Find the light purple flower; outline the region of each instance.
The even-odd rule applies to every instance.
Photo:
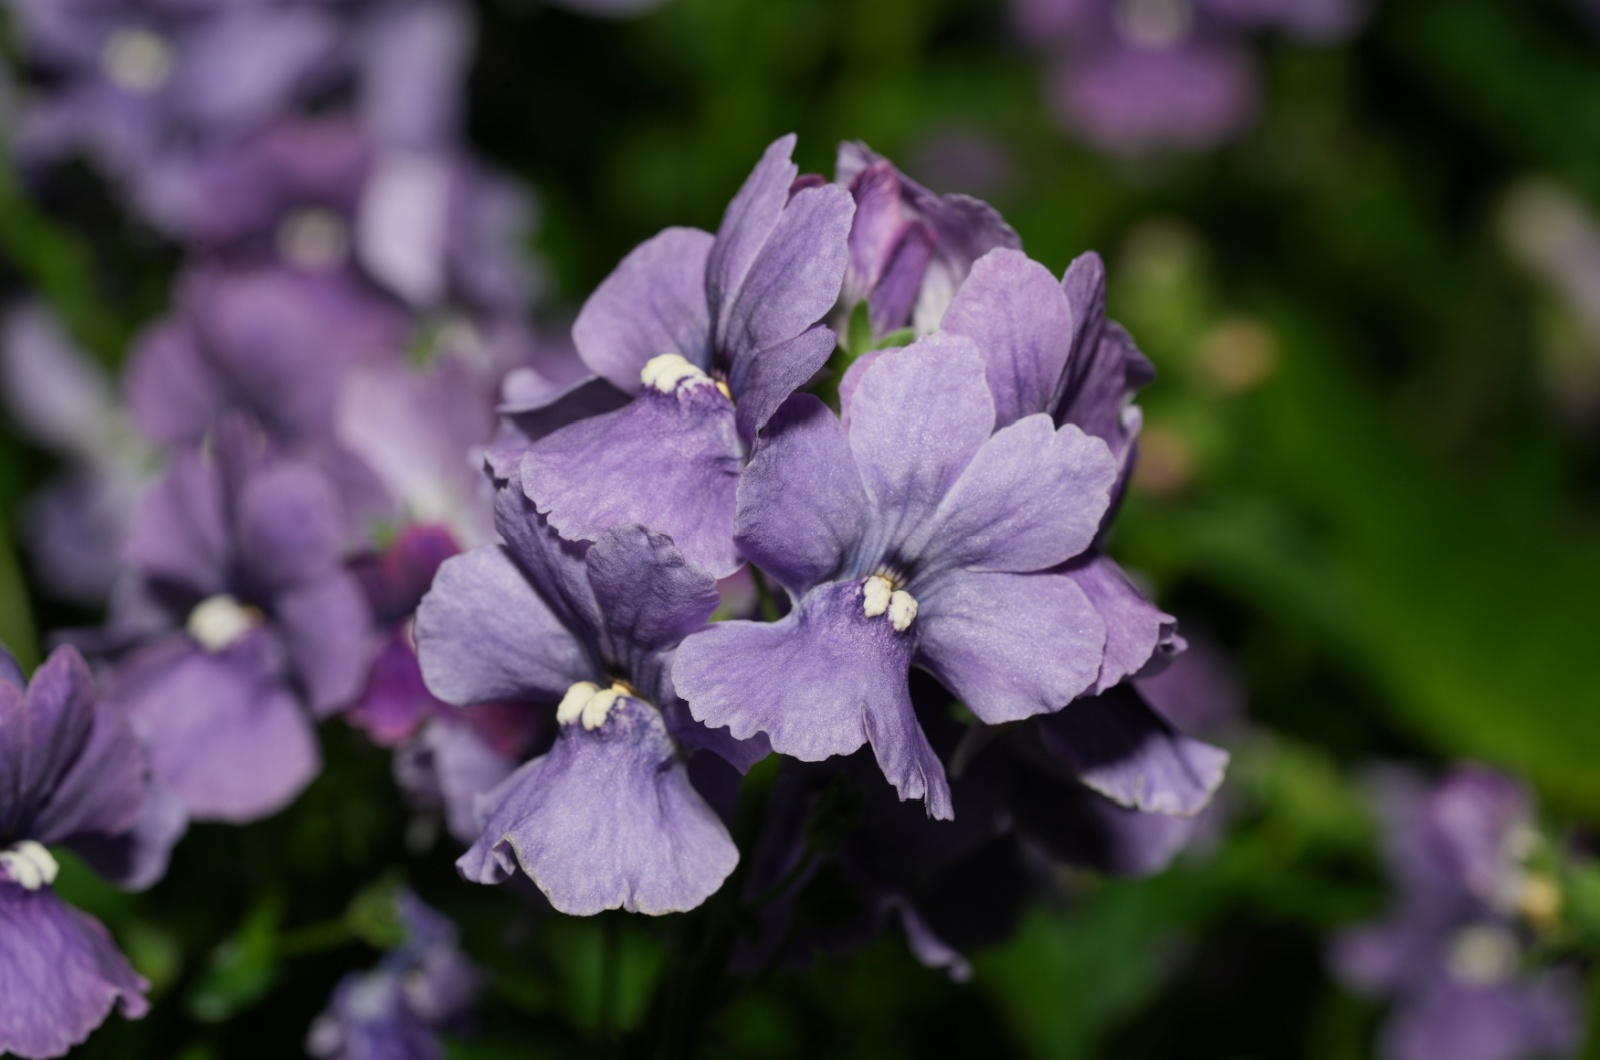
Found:
[[[59,866],[47,848],[60,843],[98,864],[103,853],[132,842],[146,799],[146,767],[137,738],[120,713],[97,702],[89,669],[74,648],[57,648],[25,687],[15,661],[0,647],[0,775],[7,779],[0,787],[0,998],[0,1052],[29,1058],[60,1057],[97,1027],[116,1006],[127,1019],[147,1013],[146,982],[131,969],[102,924],[59,900],[52,888]],[[174,835],[153,855],[163,861]]]
[[[1395,1007],[1381,1035],[1380,1054],[1387,1060],[1515,1060],[1573,1054],[1583,1025],[1578,985],[1569,968],[1530,968],[1530,938],[1524,918],[1540,884],[1523,865],[1534,838],[1531,799],[1519,783],[1486,769],[1468,766],[1457,769],[1432,789],[1412,775],[1395,772],[1383,777],[1379,792],[1386,828],[1386,855],[1398,893],[1391,913],[1381,921],[1350,929],[1337,939],[1329,957],[1334,971],[1352,990],[1395,999]]]
[[[850,190],[857,206],[849,238],[849,257],[839,304],[846,319],[859,302],[866,300],[873,337],[879,339],[898,329],[910,326],[921,335],[936,330],[955,292],[965,280],[975,261],[997,246],[1020,250],[1020,238],[991,206],[967,195],[937,195],[903,175],[888,161],[857,141],[839,145],[835,179]]]
[[[614,526],[638,523],[670,535],[692,564],[721,577],[740,564],[731,539],[736,485],[748,448],[779,405],[821,368],[835,347],[835,334],[819,323],[835,305],[844,271],[853,205],[847,192],[831,185],[794,188],[798,170],[789,159],[796,139],[790,134],[772,144],[729,206],[716,236],[696,229],[669,228],[632,251],[587,301],[572,331],[578,351],[589,370],[634,398],[626,407],[558,429],[534,444],[520,466],[523,487],[553,528],[568,540],[593,541]]]
[[[744,746],[694,723],[675,691],[667,667],[681,637],[702,625],[719,604],[714,579],[689,565],[669,538],[634,526],[607,531],[594,544],[565,542],[551,531],[501,463],[497,468],[497,525],[506,544],[484,547],[445,562],[418,612],[415,635],[428,688],[455,705],[522,700],[555,706],[560,729],[549,751],[525,764],[481,800],[482,835],[457,865],[469,880],[497,884],[521,869],[560,911],[586,916],[612,907],[654,914],[693,909],[718,888],[739,857],[723,823],[690,784],[682,746],[708,746],[743,768],[766,750],[760,745]]]
[[[740,485],[736,535],[742,553],[792,594],[794,609],[777,623],[724,622],[691,637],[679,652],[673,677],[697,718],[743,737],[765,732],[778,752],[814,762],[871,744],[880,766],[904,798],[924,798],[930,815],[947,818],[953,813],[944,769],[918,724],[906,684],[913,663],[931,671],[985,723],[999,724],[1057,710],[1090,688],[1099,676],[1106,643],[1106,624],[1075,580],[1051,571],[1090,547],[1107,509],[1118,469],[1108,446],[1070,424],[1058,429],[1045,414],[1022,416],[997,430],[997,404],[984,380],[985,361],[969,339],[943,333],[881,356],[859,375],[844,424],[808,394],[794,397],[768,428]]]
[[[342,565],[343,532],[337,500],[326,480],[310,467],[263,453],[256,438],[243,429],[222,431],[211,455],[182,455],[140,507],[125,554],[133,578],[108,630],[108,638],[125,642],[106,694],[131,715],[149,747],[154,776],[180,799],[194,818],[244,822],[273,813],[292,799],[316,773],[320,762],[312,722],[348,705],[360,692],[370,656],[369,612],[358,581]]]
[[[337,986],[328,1010],[318,1017],[307,1038],[307,1052],[323,1060],[438,1060],[443,1054],[438,1033],[462,1022],[473,1007],[482,977],[460,948],[454,924],[405,889],[396,895],[396,907],[406,936],[401,946],[389,953],[371,972],[347,975]]]

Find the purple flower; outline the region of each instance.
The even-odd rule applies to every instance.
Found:
[[[89,669],[74,648],[58,648],[25,686],[14,660],[0,647],[0,775],[7,779],[0,787],[0,997],[0,1052],[31,1058],[62,1056],[98,1026],[115,1006],[129,1019],[147,1013],[146,982],[132,970],[101,923],[62,902],[51,889],[59,867],[47,846],[61,844],[104,866],[105,855],[132,842],[146,801],[146,766],[136,737],[120,713],[97,702]],[[163,860],[173,835],[155,855]]]
[[[1577,985],[1567,969],[1533,970],[1529,966],[1529,923],[1535,923],[1553,882],[1525,868],[1524,861],[1536,839],[1529,794],[1509,777],[1470,765],[1459,768],[1431,790],[1408,774],[1390,774],[1379,791],[1386,824],[1386,854],[1398,891],[1395,906],[1385,919],[1349,930],[1337,939],[1330,956],[1334,971],[1352,990],[1395,998],[1395,1008],[1381,1036],[1381,1055],[1388,1060],[1504,1060],[1571,1054],[1577,1047],[1582,1021]]]
[[[528,703],[481,703],[443,713],[429,721],[410,739],[395,750],[394,769],[397,784],[415,810],[442,819],[450,835],[469,848],[477,841],[486,822],[479,806],[484,797],[508,777],[534,750],[547,751],[559,725],[549,711]]]
[[[965,195],[937,195],[898,172],[893,164],[857,141],[840,144],[836,166],[836,181],[849,189],[856,203],[840,305],[846,319],[857,304],[866,301],[872,336],[878,339],[907,326],[923,335],[937,328],[951,299],[979,258],[996,247],[1020,249],[1020,238],[990,205]]]
[[[482,977],[460,949],[454,924],[405,889],[396,895],[396,906],[405,934],[404,942],[370,972],[348,975],[337,986],[328,1010],[318,1017],[307,1038],[307,1052],[323,1060],[436,1060],[443,1055],[438,1032],[460,1023],[474,1004]]]
[[[1355,0],[1013,0],[1014,19],[1025,37],[1054,54],[1048,95],[1062,122],[1094,147],[1116,154],[1136,154],[1154,150],[1203,150],[1238,136],[1254,123],[1260,92],[1257,62],[1246,46],[1250,33],[1273,28],[1309,42],[1329,42],[1350,33],[1363,18],[1363,6]]]
[[[312,722],[349,704],[360,691],[370,655],[368,610],[358,582],[342,565],[342,522],[334,493],[322,476],[304,464],[269,456],[247,430],[222,430],[211,455],[181,455],[140,507],[124,556],[133,578],[114,613],[108,636],[134,646],[119,658],[106,693],[132,716],[149,746],[153,773],[197,818],[247,822],[272,813],[290,801],[314,775],[320,762]]]
[[[497,526],[506,544],[485,547],[446,561],[417,614],[416,637],[427,686],[442,699],[458,705],[516,700],[555,705],[559,731],[549,751],[525,764],[479,802],[486,823],[476,843],[457,863],[465,878],[495,884],[522,870],[560,911],[584,916],[614,907],[653,914],[693,909],[719,887],[739,856],[721,820],[690,785],[682,746],[708,746],[744,768],[765,748],[740,745],[693,722],[668,676],[671,656],[683,636],[702,625],[719,604],[714,580],[688,564],[671,539],[636,526],[612,529],[591,544],[558,539],[498,463]]]
[[[904,798],[925,798],[930,815],[947,818],[953,813],[944,769],[918,725],[906,685],[913,663],[931,671],[984,722],[998,724],[1055,711],[1093,686],[1101,671],[1107,626],[1076,580],[1053,571],[1091,545],[1108,507],[1118,468],[1107,446],[1071,424],[1058,429],[1045,414],[1022,416],[997,430],[997,404],[985,382],[985,361],[969,339],[942,333],[876,359],[857,378],[844,425],[810,395],[792,398],[759,442],[740,486],[736,536],[742,553],[790,592],[794,609],[777,623],[723,622],[690,638],[679,653],[673,676],[696,717],[742,738],[765,732],[778,752],[813,762],[871,744],[880,766]]]
[[[798,170],[789,160],[796,139],[790,134],[772,144],[729,206],[716,236],[695,229],[669,228],[632,251],[586,302],[572,333],[582,361],[597,375],[635,398],[626,407],[554,431],[531,446],[520,467],[523,487],[553,528],[568,540],[595,541],[614,525],[641,524],[670,535],[692,564],[721,577],[740,564],[731,540],[736,484],[748,448],[779,405],[821,368],[835,347],[835,334],[819,323],[835,305],[846,263],[852,203],[844,189],[828,185],[794,188]]]

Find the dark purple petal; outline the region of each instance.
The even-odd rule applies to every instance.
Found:
[[[1031,772],[1021,778],[1012,804],[1019,833],[1036,844],[1054,861],[1123,876],[1144,876],[1163,870],[1192,837],[1196,827],[1196,819],[1140,812],[1124,808],[1079,785]]]
[[[986,376],[996,404],[996,426],[1002,427],[1031,414],[1049,411],[1066,367],[1075,320],[1062,289],[1048,270],[1017,250],[996,249],[977,261],[947,311],[941,329],[972,339],[986,363]]]
[[[393,747],[409,739],[429,720],[448,712],[450,708],[428,691],[406,630],[401,625],[384,638],[372,660],[366,686],[359,700],[344,716],[347,722],[365,731],[376,745]]]
[[[799,168],[789,161],[798,137],[789,133],[770,144],[725,211],[707,260],[704,276],[706,301],[710,307],[717,332],[717,347],[722,348],[723,320],[727,317],[755,260],[770,237],[789,199],[790,190]]]
[[[1103,553],[1092,551],[1068,565],[1062,572],[1083,590],[1105,623],[1107,634],[1104,658],[1092,692],[1100,693],[1139,673],[1151,660],[1159,647],[1172,644],[1177,622],[1153,604],[1131,583],[1118,565]]]
[[[868,528],[870,516],[867,498],[842,424],[819,399],[806,393],[793,396],[769,422],[765,437],[758,442],[738,486],[735,539],[742,554],[781,585],[798,595],[839,572]]]
[[[0,998],[0,1052],[31,1059],[61,1056],[84,1039],[117,1007],[125,1018],[140,1019],[149,1009],[144,993],[150,985],[133,971],[100,922],[64,903],[48,888],[30,892],[10,883],[0,883]]]
[[[1144,812],[1190,817],[1205,809],[1223,780],[1229,758],[1228,752],[1184,736],[1148,707],[1133,689],[1122,685],[1102,695],[1081,700],[1039,720],[1039,734],[1043,748],[1078,777],[1084,785],[1121,805]]]
[[[935,251],[935,237],[931,229],[923,223],[905,225],[893,246],[881,276],[868,297],[869,321],[873,336],[881,336],[909,324]]]
[[[754,440],[783,401],[806,384],[824,367],[836,346],[836,336],[829,328],[817,326],[741,362],[742,376],[735,392],[737,397],[736,418],[740,438],[748,445]]]
[[[182,800],[151,779],[145,786],[138,816],[130,830],[114,836],[93,836],[72,840],[69,846],[104,878],[124,890],[141,891],[157,883],[166,873],[172,849],[187,831],[189,819]]]
[[[1105,626],[1086,597],[1070,580],[1056,573],[1021,574],[959,571],[941,577],[920,598],[914,626],[918,637],[918,663],[927,667],[979,717],[992,725],[1060,709],[1091,685],[1099,669],[1105,638]]]
[[[672,394],[648,388],[623,410],[574,423],[532,445],[522,460],[521,477],[524,490],[562,538],[592,541],[614,526],[639,524],[669,535],[692,564],[720,577],[732,572],[739,563],[732,539],[735,492],[742,456],[732,405],[711,384],[681,383]]]
[[[992,433],[994,419],[993,404],[984,381],[983,363],[972,343],[964,338],[936,335],[878,359],[861,377],[850,404],[849,441],[864,484],[878,514],[892,529],[887,544],[890,549],[928,523],[942,500]]]
[[[610,641],[609,658],[621,661],[674,647],[681,639],[703,626],[721,603],[714,577],[689,565],[670,537],[637,526],[618,527],[602,535],[585,555],[589,579]]]
[[[218,655],[203,651],[181,636],[152,648],[149,658],[136,658],[131,671],[112,683],[107,692],[128,713],[147,745],[153,777],[179,797],[193,819],[244,823],[273,814],[295,798],[320,769],[320,754],[310,722],[273,667],[263,635],[257,631]]]
[[[35,820],[56,794],[57,789],[94,734],[97,718],[94,682],[86,663],[75,647],[57,648],[35,673],[24,695],[8,684],[0,690],[0,787],[11,807],[0,821],[0,826],[10,826],[1,835],[11,835],[19,829],[44,828],[54,840],[63,837],[52,819]],[[62,823],[70,823],[85,809],[90,823],[109,812],[115,818],[118,808],[99,806],[88,778],[80,775],[61,810]],[[108,725],[96,743],[99,751],[113,733]],[[110,777],[109,792],[114,798],[120,777]],[[134,797],[138,795],[136,775]]]
[[[239,557],[255,590],[268,597],[326,576],[338,568],[342,529],[337,499],[327,481],[311,467],[287,462],[270,466],[250,475],[239,490],[236,514]]]
[[[503,546],[486,546],[446,561],[416,613],[417,655],[429,689],[442,700],[462,706],[475,703],[512,700],[558,701],[573,683],[593,676],[593,664],[586,652]]]
[[[496,806],[477,844],[457,862],[464,876],[481,883],[501,882],[521,867],[560,912],[588,916],[615,907],[654,915],[693,909],[717,890],[737,863],[738,852],[720,819],[694,790],[655,709],[626,696],[613,705],[603,723],[592,730],[577,720],[564,725],[551,752],[519,769],[489,797]]]
[[[36,815],[29,837],[46,844],[71,843],[78,837],[113,837],[134,828],[145,796],[147,767],[144,753],[126,718],[112,707],[90,705],[92,729],[79,736],[69,768],[50,784],[50,794]],[[35,731],[34,751],[41,751],[40,738],[46,734]],[[71,648],[59,648],[52,659],[64,652],[77,653]],[[81,678],[88,684],[86,668]],[[36,675],[34,689],[41,684]]]
[[[641,372],[646,362],[661,354],[676,353],[702,368],[710,368],[710,322],[706,299],[706,263],[714,237],[696,228],[668,228],[631,251],[585,303],[573,327],[573,340],[585,364],[614,386],[632,395],[641,389]]]
[[[929,525],[911,539],[923,573],[959,568],[1026,572],[1054,566],[1084,551],[1094,539],[1108,506],[1117,468],[1104,444],[1069,425],[1056,431],[1049,418],[1039,413],[1002,428],[983,444],[940,503]]]
[[[735,738],[746,739],[765,732],[774,750],[808,762],[851,753],[870,741],[885,775],[905,799],[924,798],[931,817],[951,817],[949,788],[940,762],[917,723],[906,682],[912,646],[909,634],[896,632],[890,622],[864,615],[861,581],[829,583],[807,593],[787,616],[775,623],[732,621],[715,624],[685,640],[673,659],[673,682],[697,719],[714,727],[727,727]]]

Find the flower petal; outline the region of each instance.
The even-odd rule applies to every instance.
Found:
[[[459,705],[507,700],[558,701],[572,683],[592,677],[594,662],[503,546],[486,546],[447,560],[441,567],[431,590],[418,607],[415,630],[418,657],[428,689],[445,702]]]
[[[322,580],[298,586],[280,594],[273,604],[274,616],[294,671],[304,687],[308,704],[316,715],[323,718],[352,702],[361,693],[371,655],[370,611],[357,579],[339,567],[327,572]]]
[[[770,144],[725,211],[707,258],[704,276],[706,297],[716,326],[715,345],[722,349],[723,325],[757,256],[769,238],[787,202],[798,168],[790,161],[797,137],[791,132]]]
[[[1098,696],[1077,701],[1039,720],[1039,734],[1044,749],[1089,787],[1122,806],[1149,813],[1191,817],[1206,808],[1223,779],[1229,759],[1227,751],[1184,736],[1152,710],[1131,687],[1123,685]]]
[[[710,366],[710,322],[706,296],[706,267],[714,238],[709,233],[693,228],[668,228],[631,251],[586,301],[573,327],[573,340],[585,364],[602,378],[631,395],[641,389],[641,372],[646,362],[660,354],[677,353],[704,369]]]
[[[703,626],[721,603],[715,578],[689,565],[670,537],[634,525],[609,530],[586,552],[589,579],[611,644],[609,654],[612,661],[619,663],[675,646],[682,638]]]
[[[773,416],[739,483],[734,536],[742,555],[797,596],[841,570],[868,525],[870,507],[843,426],[821,400],[810,394],[796,394]]]
[[[0,997],[0,1053],[29,1058],[59,1057],[84,1040],[117,1006],[125,1018],[138,1019],[149,1010],[144,995],[150,985],[133,971],[100,922],[66,904],[49,887],[30,892],[12,884],[0,883]]]
[[[711,385],[685,383],[670,395],[650,388],[623,409],[572,424],[535,443],[522,458],[521,477],[524,490],[561,536],[572,541],[594,541],[612,527],[636,523],[671,536],[690,563],[720,578],[739,567],[732,539],[735,492],[742,456],[731,403]]]
[[[992,725],[1060,709],[1090,686],[1098,672],[1105,639],[1105,626],[1082,591],[1069,579],[1055,573],[1022,574],[957,571],[942,577],[921,596],[915,626],[919,631],[917,662],[931,671],[981,719]]]
[[[1176,629],[1176,620],[1159,609],[1137,589],[1113,560],[1098,551],[1091,551],[1072,562],[1062,572],[1082,589],[1106,624],[1107,640],[1100,673],[1090,691],[1098,694],[1139,673],[1150,661],[1158,648],[1172,644]]]
[[[187,453],[175,459],[165,476],[144,496],[135,513],[124,549],[124,560],[148,577],[180,586],[201,597],[224,591],[228,582],[231,554],[221,472],[213,465],[207,465],[198,454]]]
[[[737,398],[736,421],[742,441],[750,445],[785,399],[804,386],[824,367],[835,348],[837,339],[830,329],[819,325],[773,347],[763,350],[741,362],[739,385],[733,388]]]
[[[550,752],[524,766],[489,797],[497,804],[479,841],[457,862],[465,877],[481,882],[500,882],[520,866],[560,912],[583,916],[617,908],[654,915],[692,910],[717,890],[736,865],[739,854],[720,819],[694,790],[657,713],[646,704],[626,696],[615,703],[603,725],[591,730],[576,722],[564,726]]]

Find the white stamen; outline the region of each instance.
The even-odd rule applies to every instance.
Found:
[[[277,232],[277,244],[280,254],[290,263],[309,270],[323,270],[337,265],[344,261],[349,249],[349,235],[343,220],[331,211],[319,208],[307,208],[293,212],[282,221]]]
[[[628,694],[626,689],[616,685],[603,689],[591,682],[579,682],[571,685],[557,708],[557,719],[559,723],[565,725],[580,721],[586,731],[592,731],[603,726],[612,708],[619,699]]]
[[[713,384],[713,380],[701,369],[677,353],[665,353],[652,358],[646,363],[641,372],[641,380],[643,384],[665,394],[672,394],[682,382],[695,386]]]
[[[217,652],[227,648],[261,623],[262,617],[258,610],[243,605],[231,595],[219,594],[203,601],[193,609],[187,621],[187,630],[190,636],[209,652]]]
[[[1454,978],[1464,984],[1486,986],[1506,981],[1514,975],[1519,964],[1520,948],[1516,939],[1509,930],[1499,925],[1477,924],[1461,929],[1452,940],[1447,960],[1447,967]]]
[[[867,578],[863,585],[863,609],[866,617],[871,618],[884,614],[888,610],[894,590],[891,583],[883,577],[875,575]]]
[[[896,632],[903,632],[914,622],[918,609],[918,602],[912,595],[902,590],[895,590],[889,600],[888,611],[890,620]]]
[[[557,708],[557,721],[564,725],[579,720],[589,700],[599,691],[598,686],[590,682],[577,682],[569,688]]]
[[[166,39],[151,30],[139,27],[124,27],[113,32],[107,39],[102,52],[102,67],[109,80],[122,89],[133,93],[148,94],[160,89],[171,77],[175,63],[172,47]]]
[[[59,872],[59,865],[47,849],[36,841],[24,840],[4,851],[0,851],[0,869],[4,869],[11,881],[29,891],[36,891],[45,886],[53,885]]]

